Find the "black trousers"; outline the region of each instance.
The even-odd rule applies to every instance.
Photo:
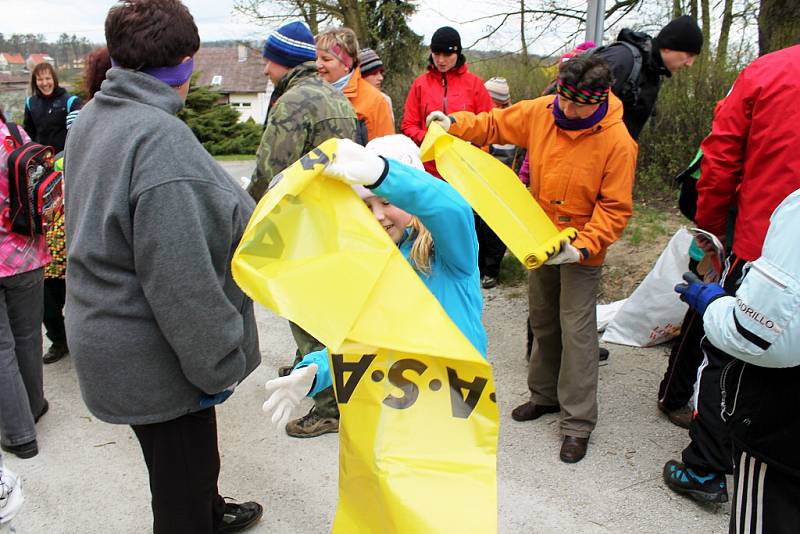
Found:
[[[66,294],[65,279],[53,278],[45,278],[44,283],[44,313],[43,320],[46,330],[47,337],[55,344],[67,344],[63,312]]]
[[[682,461],[688,466],[698,470],[729,474],[733,473],[732,456],[732,445],[727,426],[720,414],[722,402],[720,383],[724,369],[735,360],[732,357],[714,347],[705,340],[702,344],[705,359],[701,365],[698,383],[696,412],[689,429],[691,441],[682,454]],[[741,282],[742,268],[746,262],[731,254],[726,262],[728,266],[723,285],[728,294],[734,294]]]
[[[734,493],[730,518],[729,534],[795,534],[800,524],[800,478],[755,458],[747,452],[736,449],[734,453],[735,470],[734,475]]]
[[[152,500],[153,534],[213,534],[215,528],[221,522],[226,504],[218,492],[217,483],[220,468],[215,409],[212,407],[165,422],[145,425],[132,425],[133,430],[139,440],[148,470]]]
[[[479,246],[478,261],[479,270],[481,276],[490,276],[496,278],[499,276],[501,263],[506,250],[506,246],[488,225],[476,214],[474,213],[476,234]]]
[[[667,369],[659,385],[658,399],[668,410],[675,410],[683,407],[691,400],[697,376],[697,371],[703,360],[704,356],[701,347],[701,342],[704,336],[703,319],[694,311],[689,308],[683,320],[680,335],[671,348]],[[690,259],[689,270],[697,274],[697,261]]]

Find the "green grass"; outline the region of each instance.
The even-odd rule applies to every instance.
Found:
[[[255,160],[257,157],[253,154],[235,154],[233,155],[222,155],[214,156],[214,159],[218,161],[240,161]]]
[[[622,238],[628,241],[629,244],[635,247],[645,244],[649,244],[656,238],[667,234],[669,231],[665,223],[666,215],[663,209],[650,207],[642,203],[634,203],[634,212],[623,234]]]
[[[499,278],[499,284],[506,286],[515,286],[524,282],[527,277],[527,272],[523,265],[512,254],[508,253],[504,257],[501,263]]]

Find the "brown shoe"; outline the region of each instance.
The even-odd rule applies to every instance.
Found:
[[[670,422],[682,428],[688,429],[692,420],[693,414],[693,410],[689,405],[673,410],[668,409],[660,400],[657,404],[659,410],[666,415]]]
[[[546,414],[557,413],[561,410],[559,405],[536,405],[531,402],[527,402],[512,410],[512,419],[519,422],[534,420]]]
[[[589,438],[583,438],[571,436],[565,436],[560,451],[560,460],[566,463],[575,463],[583,459],[587,451]]]
[[[305,438],[315,437],[327,433],[338,433],[339,421],[337,418],[323,418],[319,416],[313,408],[308,414],[298,419],[291,421],[287,424],[285,429],[287,434],[292,437]]]

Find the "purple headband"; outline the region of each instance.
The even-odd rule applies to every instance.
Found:
[[[193,71],[193,57],[188,60],[177,65],[165,67],[153,67],[138,70],[144,73],[152,76],[172,87],[176,87],[182,85],[191,78]],[[118,67],[120,66],[112,57],[111,62],[113,67]]]

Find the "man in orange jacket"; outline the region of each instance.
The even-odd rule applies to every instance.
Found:
[[[487,113],[458,112],[448,116],[440,112],[430,113],[428,123],[435,121],[452,134],[479,146],[508,143],[528,148],[531,164],[530,192],[558,228],[575,227],[579,232],[573,243],[562,242],[561,251],[529,275],[530,314],[535,340],[528,376],[531,399],[513,410],[512,417],[518,421],[534,420],[548,413],[561,412],[561,428],[564,438],[560,452],[561,461],[572,463],[580,461],[585,455],[597,418],[598,344],[596,329],[596,295],[607,247],[619,238],[632,212],[632,193],[637,147],[624,125],[622,104],[609,90],[613,76],[603,58],[582,55],[561,64],[556,95],[520,102],[506,109],[496,108]]]

